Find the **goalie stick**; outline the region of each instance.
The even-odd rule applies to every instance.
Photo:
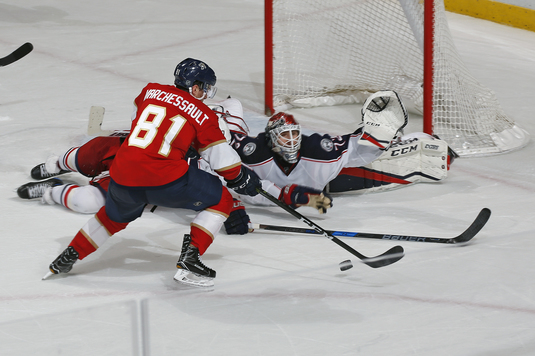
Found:
[[[374,257],[368,257],[362,254],[331,234],[309,219],[302,215],[286,204],[280,201],[264,190],[260,188],[257,188],[257,192],[275,204],[282,208],[301,221],[313,228],[316,233],[320,234],[329,239],[352,254],[360,259],[364,263],[373,268],[383,267],[394,263],[401,259],[404,255],[404,251],[402,247],[398,245],[390,249],[381,255]]]
[[[90,109],[87,132],[88,136],[117,136],[124,137],[128,136],[129,132],[128,130],[102,130],[101,126],[102,126],[105,110],[105,108],[100,106],[92,106]]]
[[[425,236],[401,235],[386,234],[359,232],[353,232],[326,230],[327,233],[334,236],[379,239],[386,240],[409,241],[435,243],[454,244],[465,243],[469,241],[483,228],[490,217],[491,213],[490,209],[484,207],[469,227],[462,233],[456,237],[448,238],[429,237]],[[259,229],[276,231],[311,234],[322,234],[314,229],[261,224],[253,224],[253,229]]]
[[[10,54],[2,58],[0,58],[0,66],[6,66],[22,58],[28,54],[33,50],[33,46],[31,43],[27,42],[22,45]]]

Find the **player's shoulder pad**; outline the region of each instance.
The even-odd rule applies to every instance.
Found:
[[[232,139],[230,144],[239,155],[242,161],[247,164],[254,164],[263,162],[272,158],[273,157],[273,153],[267,143],[265,133],[260,133],[257,137],[253,137],[236,132],[231,131],[231,135]]]
[[[342,155],[347,150],[349,139],[351,135],[331,136],[327,134],[322,134],[315,133],[309,136],[302,134],[301,153],[301,157],[319,160],[329,160],[336,159]]]

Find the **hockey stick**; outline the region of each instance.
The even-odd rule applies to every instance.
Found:
[[[409,241],[435,243],[454,244],[465,243],[469,241],[483,228],[490,217],[491,211],[487,208],[483,208],[469,227],[464,232],[457,236],[452,238],[442,238],[421,236],[382,234],[376,233],[354,232],[338,231],[326,230],[327,233],[334,236],[379,239],[386,240]],[[294,227],[260,224],[253,224],[253,229],[258,229],[287,232],[311,234],[322,234],[312,229]]]
[[[114,132],[111,130],[102,130],[101,126],[103,122],[104,113],[105,111],[104,107],[98,106],[93,106],[90,108],[90,112],[88,124],[88,128],[87,132],[89,136],[107,136]]]
[[[376,268],[386,266],[396,262],[404,256],[404,251],[402,247],[398,245],[378,256],[370,258],[362,254],[346,244],[319,226],[309,219],[302,215],[286,204],[280,201],[264,190],[257,187],[257,191],[263,196],[272,202],[288,212],[299,220],[305,223],[314,229],[319,234],[320,234],[334,242],[358,258],[364,263],[373,268]]]
[[[17,49],[10,54],[2,58],[0,58],[0,66],[6,66],[22,58],[28,54],[33,50],[33,46],[31,43],[27,42],[22,45]]]
[[[87,132],[88,136],[115,136],[124,137],[128,136],[129,132],[128,130],[102,130],[101,126],[102,126],[104,114],[105,112],[105,108],[100,106],[92,106],[90,109],[90,113],[88,123],[88,127]]]

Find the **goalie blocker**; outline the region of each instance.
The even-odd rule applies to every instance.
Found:
[[[446,178],[449,165],[455,157],[449,154],[447,143],[424,133],[416,133],[403,136],[400,141],[391,145],[378,159],[363,167],[344,168],[337,177],[328,184],[325,189],[327,193],[332,193],[363,190],[370,192],[387,191],[418,182],[437,182]]]

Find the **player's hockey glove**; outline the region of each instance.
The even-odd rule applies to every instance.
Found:
[[[199,159],[200,157],[199,153],[192,147],[194,146],[190,146],[187,152],[186,151],[185,159]]]
[[[225,230],[228,235],[242,235],[246,234],[252,230],[252,225],[249,217],[245,210],[244,206],[242,202],[234,198],[233,204],[233,208],[229,215],[228,219],[224,222]]]
[[[236,193],[241,194],[252,196],[256,196],[258,193],[257,188],[261,188],[261,184],[260,180],[258,176],[255,172],[248,168],[242,165],[241,170],[239,174],[235,179],[229,180],[225,179],[227,183],[227,187],[234,190]]]
[[[328,208],[332,207],[332,198],[327,194],[319,190],[294,184],[292,184],[284,187],[281,191],[279,198],[279,200],[292,207],[297,208],[301,206],[309,206],[318,210],[321,214],[326,213]]]

